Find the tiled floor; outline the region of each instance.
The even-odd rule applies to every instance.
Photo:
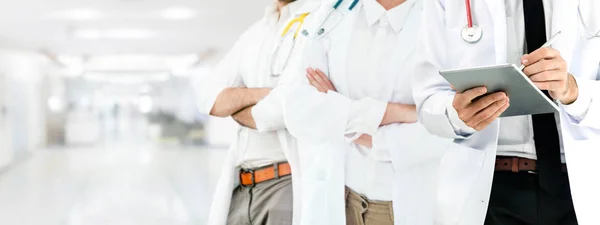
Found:
[[[204,148],[186,149],[154,146],[149,144],[126,144],[122,143],[100,146],[42,150],[37,151],[27,160],[19,164],[0,177],[0,224],[6,225],[193,225],[205,224],[213,191],[226,153],[225,149],[212,149]]]

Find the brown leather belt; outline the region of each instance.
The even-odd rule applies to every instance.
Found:
[[[284,162],[282,163],[276,163],[272,165],[267,166],[255,169],[242,169],[240,172],[240,183],[244,186],[254,186],[257,184],[274,179],[278,179],[285,176],[291,175],[291,168],[288,162]]]
[[[534,172],[537,170],[536,165],[536,160],[518,157],[497,157],[496,160],[495,171],[510,171],[515,173],[522,172]],[[562,167],[563,173],[567,171],[566,165],[562,163]]]

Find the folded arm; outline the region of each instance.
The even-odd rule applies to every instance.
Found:
[[[416,105],[414,105],[395,103],[387,103],[386,109],[378,131],[384,126],[400,123],[413,123],[417,121]],[[360,137],[353,141],[356,144],[371,148],[373,147],[373,137],[369,134],[362,134]]]
[[[220,92],[216,99],[210,112],[210,115],[221,117],[227,117],[232,115],[248,107],[256,104],[268,95],[271,89],[267,88],[243,88],[227,88]]]
[[[254,104],[246,107],[233,114],[232,118],[239,124],[246,127],[258,130],[260,132],[277,131],[275,130],[285,129],[285,125],[283,117],[282,106],[280,98],[281,91],[277,88],[270,90],[268,95],[261,100]]]
[[[380,124],[376,131],[372,134],[362,134],[352,142],[358,145],[364,146],[371,149],[369,155],[378,161],[389,162],[394,158],[396,169],[407,167],[427,161],[434,158],[439,158],[443,153],[437,149],[444,149],[450,141],[430,136],[423,126],[417,123],[417,119],[416,106],[411,104],[403,104],[389,102],[387,106]],[[335,92],[336,90],[333,84],[322,71],[309,68],[306,75],[309,84],[322,93]],[[397,81],[391,101],[395,101],[399,102],[406,101],[406,97],[404,95],[406,86],[399,84],[409,82],[407,79]]]
[[[386,102],[368,98],[357,100],[353,100],[331,90],[326,93],[319,92],[315,87],[311,86],[307,78],[307,68],[318,68],[328,74],[328,66],[327,51],[321,40],[307,39],[302,50],[295,59],[286,72],[285,92],[283,96],[283,113],[288,130],[299,139],[303,139],[310,142],[325,142],[349,135],[354,139],[360,136],[353,137],[358,133],[371,134],[375,132],[381,123],[386,107]]]
[[[380,126],[396,123],[407,123],[416,122],[417,117],[414,105],[401,104],[397,103],[389,103],[369,98],[357,100],[351,100],[337,93],[333,84],[325,73],[319,69],[307,68],[305,74],[307,86],[312,87],[296,94],[303,95],[302,93],[306,90],[308,95],[318,93],[322,93],[326,96],[330,95],[342,98],[349,101],[349,111],[339,111],[339,115],[349,112],[343,134],[356,144],[368,147],[372,147],[372,140],[371,135],[375,133]],[[298,106],[311,106],[310,98],[306,103],[298,104]],[[373,106],[380,107],[378,110],[373,111]],[[337,103],[335,102],[330,102],[329,106]],[[314,110],[319,110],[316,106]],[[325,107],[324,111],[328,110]]]
[[[252,110],[255,106],[249,106],[236,113],[232,115],[232,117],[237,123],[241,125],[249,128],[256,129],[256,123],[253,117],[252,116]]]
[[[198,81],[193,83],[197,97],[199,112],[219,117],[228,117],[245,108],[256,104],[262,99],[269,94],[270,89],[262,88],[247,88],[243,81],[239,67],[242,62],[242,57],[247,48],[253,40],[251,31],[255,27],[251,27],[248,31],[245,32],[235,44],[232,49],[207,76],[200,77]]]

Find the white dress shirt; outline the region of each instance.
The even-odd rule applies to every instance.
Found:
[[[346,61],[346,72],[345,76],[348,93],[339,93],[352,99],[360,99],[371,98],[377,107],[373,108],[365,107],[365,101],[358,101],[354,103],[350,114],[347,130],[347,136],[351,139],[378,129],[387,103],[393,95],[398,96],[406,104],[413,104],[410,75],[405,70],[405,64],[401,61],[407,53],[411,51],[414,44],[404,42],[400,35],[406,20],[414,4],[411,0],[386,12],[382,6],[374,0],[365,0],[358,18],[351,33]],[[346,186],[370,199],[392,201],[393,175],[393,170],[391,162],[386,160],[380,160],[371,149],[348,142],[346,164]],[[332,79],[339,75],[331,73]],[[396,81],[389,83],[390,79]]]
[[[251,26],[240,38],[233,48],[214,69],[209,80],[203,83],[199,89],[203,92],[199,94],[200,110],[205,113],[209,113],[212,108],[217,97],[222,90],[228,87],[273,88],[277,85],[279,77],[272,75],[271,63],[274,50],[280,39],[282,29],[287,23],[290,16],[301,6],[301,2],[293,2],[282,8],[280,14],[275,5],[267,8],[263,18]],[[262,132],[242,126],[237,133],[237,149],[241,155],[238,161],[238,166],[245,168],[256,168],[286,160],[276,128],[266,132]],[[253,117],[261,116],[260,120],[255,118],[258,127],[262,127],[266,116],[259,115],[253,110]],[[278,127],[279,130],[286,127]]]
[[[500,126],[497,155],[506,156],[514,156],[532,159],[537,159],[533,131],[532,116],[520,116],[516,117],[500,118]],[[512,63],[517,65],[521,64],[520,59],[526,51],[527,47],[526,45],[525,28],[523,6],[523,0],[505,0],[506,7],[505,9],[507,21],[507,55],[508,63]],[[467,126],[464,122],[459,119],[457,114],[450,104],[447,108],[448,116],[456,133],[465,137],[475,132],[475,130]],[[545,15],[546,35],[547,39],[551,37],[552,17],[553,8],[551,0],[543,0]],[[564,107],[571,115],[585,115],[587,108],[579,106],[583,100]],[[565,162],[562,141],[560,137],[561,145],[561,157],[563,162]],[[558,125],[559,133],[561,135],[559,123]],[[557,116],[557,122],[559,121]]]

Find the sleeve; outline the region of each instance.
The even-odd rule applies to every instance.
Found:
[[[245,32],[235,44],[234,46],[218,64],[212,69],[210,73],[204,76],[200,77],[192,84],[196,93],[197,99],[197,104],[200,112],[204,114],[209,114],[212,109],[217,97],[225,88],[232,87],[244,87],[243,81],[239,72],[239,67],[246,43],[250,37],[249,34],[252,28],[251,28]]]
[[[589,80],[575,78],[578,86],[579,92],[578,100],[569,105],[561,105],[561,106],[567,114],[570,121],[569,122],[576,125],[590,127],[600,129],[600,92],[598,91],[600,88],[600,81],[596,80]]]
[[[571,64],[570,71],[574,77],[579,91],[577,100],[571,104],[567,105],[560,104],[561,110],[567,121],[572,125],[600,129],[600,52],[600,38],[588,39],[580,40],[575,50]]]
[[[289,76],[284,75],[276,87],[262,100],[255,105],[252,110],[252,116],[256,124],[256,127],[259,132],[266,132],[278,130],[286,128],[283,116],[283,105],[282,103],[286,80],[289,80]],[[289,61],[293,62],[302,55],[297,52],[301,52],[306,39],[304,35],[300,35],[294,40]],[[304,19],[308,21],[313,18],[314,9],[310,11],[309,16]],[[316,3],[311,2],[306,5],[311,6]],[[295,19],[296,18],[290,18],[286,24]],[[319,6],[321,4],[316,4],[315,7]]]
[[[306,78],[306,69],[310,67],[320,69],[329,75],[327,51],[324,43],[326,40],[317,40],[305,37],[304,47],[288,71],[290,78],[286,83],[286,89],[283,100],[284,117],[288,130],[296,137],[310,141],[324,141],[343,135],[353,140],[364,134],[373,135],[379,126],[388,103],[369,98],[354,100],[335,92],[321,93],[309,84]]]
[[[259,132],[266,132],[278,130],[285,129],[285,123],[283,117],[283,112],[281,100],[281,88],[276,87],[262,100],[255,105],[252,110],[252,116],[256,124],[256,127]]]
[[[432,159],[440,158],[452,140],[436,137],[432,137],[426,129],[419,123],[398,123],[381,127],[372,137],[372,141],[373,145],[371,151],[370,156],[379,161],[392,161],[396,170],[409,167],[425,162]],[[403,137],[411,137],[409,138],[401,138]]]
[[[451,104],[453,100],[455,93],[447,82],[437,73],[444,66],[447,56],[446,47],[447,43],[444,39],[432,34],[445,29],[444,20],[445,11],[439,0],[431,0],[424,3],[424,15],[422,23],[428,25],[420,27],[418,42],[417,40],[414,68],[413,89],[413,94],[419,116],[419,120],[430,133],[446,138],[459,139],[464,139],[469,137],[474,133],[466,125],[462,124]]]
[[[403,168],[410,167],[428,161],[432,159],[439,158],[443,155],[443,151],[451,141],[450,139],[444,139],[430,134],[421,123],[396,123],[380,127],[372,137],[372,148],[370,151],[370,156],[379,161],[392,161],[396,170]],[[394,85],[394,92],[392,96],[391,102],[406,104],[414,104],[412,93],[412,80],[415,76],[399,76]],[[408,74],[413,74],[411,65],[414,63],[414,59],[406,59],[406,67],[404,72]]]

